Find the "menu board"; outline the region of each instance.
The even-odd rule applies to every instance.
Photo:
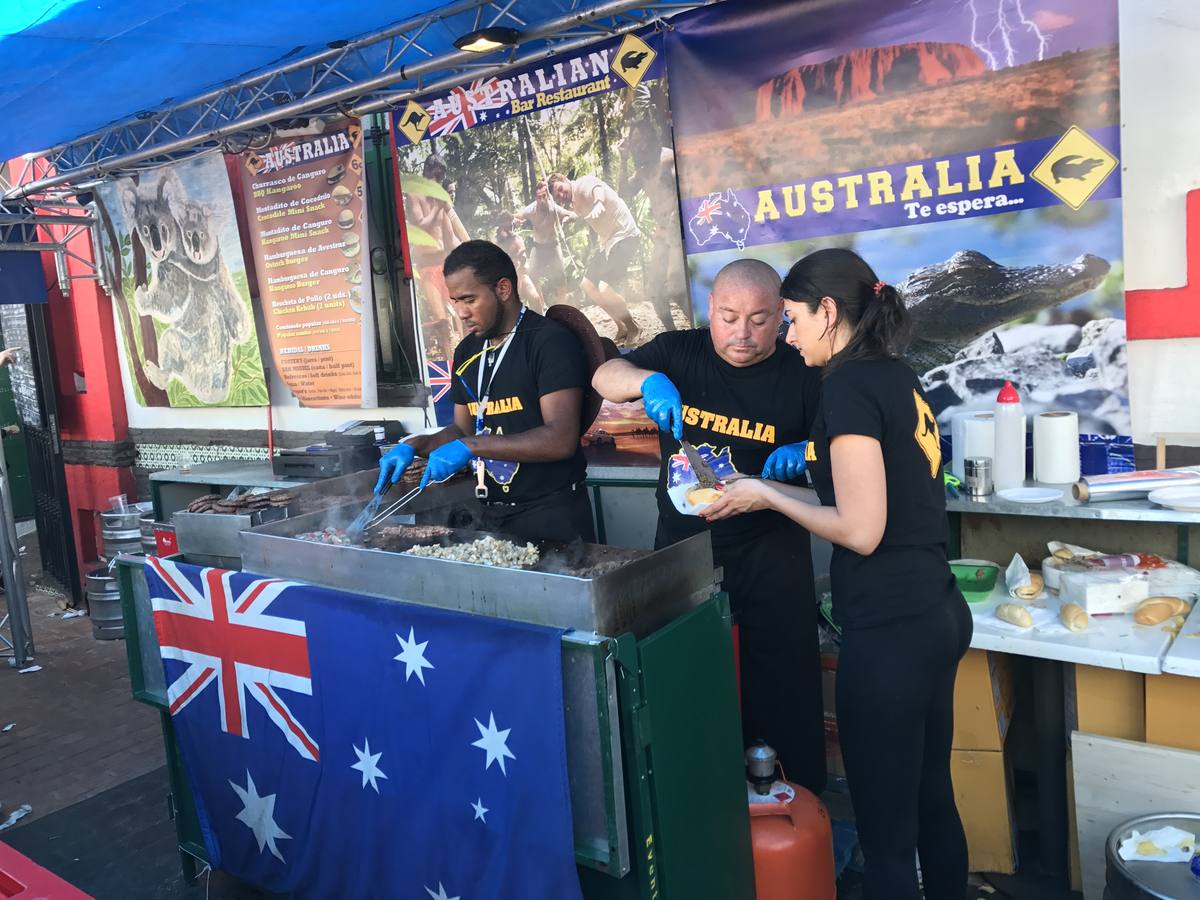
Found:
[[[265,148],[242,153],[242,183],[250,240],[256,267],[259,298],[277,373],[303,405],[317,407],[374,406],[374,366],[363,367],[364,355],[373,351],[373,319],[369,305],[370,275],[363,279],[368,255],[365,239],[366,202],[361,124],[355,119],[328,123],[320,133],[279,138]]]

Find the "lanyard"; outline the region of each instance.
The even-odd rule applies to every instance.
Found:
[[[513,328],[500,347],[494,363],[490,368],[485,386],[484,381],[486,356],[490,352],[486,345],[480,354],[477,378],[477,409],[475,419],[475,434],[481,434],[492,385],[512,341],[516,334],[525,314],[527,308],[523,306]]]
[[[475,419],[475,435],[481,434],[492,385],[512,341],[524,317],[527,307],[522,307],[516,323],[500,347],[494,363],[490,367],[486,387],[484,383],[484,374],[486,358],[490,351],[485,338],[483,349],[465,362],[456,370],[456,374],[463,382],[469,395],[470,388],[463,374],[472,361],[478,359],[477,392],[474,398],[477,404]],[[485,481],[486,461],[478,457],[474,462],[477,482],[475,490],[476,499],[483,501],[487,499],[489,491]]]

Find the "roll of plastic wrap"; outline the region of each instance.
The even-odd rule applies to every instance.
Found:
[[[1080,459],[1078,417],[1074,412],[1053,411],[1040,414],[1034,418],[1033,433],[1034,459],[1034,480],[1042,483],[1055,484],[1067,484],[1077,482],[1080,476]]]
[[[994,458],[994,418],[992,412],[976,412],[974,413],[961,413],[953,417],[951,425],[952,445],[952,471],[960,480],[965,480],[964,460],[973,457]]]

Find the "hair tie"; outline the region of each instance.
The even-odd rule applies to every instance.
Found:
[[[880,296],[883,290],[887,286],[886,282],[880,280],[875,283],[873,289],[874,294],[876,297]]]

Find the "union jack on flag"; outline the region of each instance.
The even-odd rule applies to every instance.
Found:
[[[470,129],[479,122],[478,111],[507,109],[509,103],[499,97],[498,78],[494,76],[488,79],[476,79],[465,87],[455,87],[445,95],[427,104],[433,117],[426,134],[433,137],[443,136],[456,131]]]
[[[169,726],[184,767],[208,863],[274,895],[304,900],[347,897],[582,900],[575,856],[564,728],[561,630],[423,605],[369,597],[296,582],[148,557],[144,570],[168,688]]]
[[[702,201],[694,217],[696,221],[708,225],[713,225],[713,215],[722,210],[722,199],[719,195],[714,194]]]
[[[149,556],[146,561],[166,586],[171,597],[152,596],[153,617],[163,657],[187,663],[187,668],[168,688],[169,713],[174,717],[215,682],[223,732],[249,739],[246,695],[258,702],[289,743],[304,759],[319,761],[319,746],[289,709],[278,688],[311,696],[312,686],[305,622],[266,614],[269,606],[285,592],[298,586],[293,583],[274,579],[253,580],[235,595],[230,582],[232,572],[204,568],[200,574],[200,591],[183,575],[175,563]]]
[[[452,387],[451,363],[447,361],[428,360],[428,379],[432,394],[432,399],[435,404],[444,398]]]

